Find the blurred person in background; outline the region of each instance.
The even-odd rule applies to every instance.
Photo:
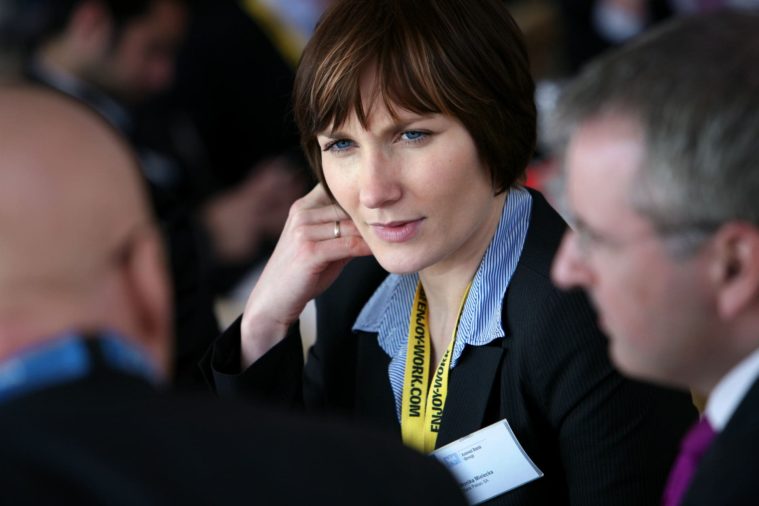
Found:
[[[171,304],[162,242],[134,156],[120,135],[90,109],[58,93],[36,87],[0,86],[0,279],[0,487],[4,504],[289,504],[464,505],[455,483],[442,466],[380,436],[323,421],[298,420],[255,407],[222,401],[209,395],[172,394],[164,389],[172,365]]]
[[[292,119],[290,100],[294,75],[292,58],[297,59],[300,49],[279,15],[288,5],[310,4],[312,0],[276,3],[277,10],[267,2],[235,0],[195,0],[187,36],[177,56],[176,78],[171,88],[141,109],[140,122],[154,131],[160,129],[172,136],[166,143],[171,145],[193,176],[195,189],[189,198],[203,209],[204,220],[214,225],[206,228],[211,232],[216,251],[211,279],[214,291],[229,300],[242,290],[242,304],[250,286],[236,287],[247,282],[246,275],[270,253],[286,219],[289,206],[313,184],[299,148],[297,130]],[[251,223],[247,230],[241,230],[236,221],[229,219],[229,214],[248,216]],[[229,198],[236,193],[248,192],[249,197],[244,199]]]
[[[95,109],[128,137],[139,154],[141,169],[150,185],[152,202],[165,230],[169,247],[174,285],[177,337],[176,378],[179,385],[203,386],[196,364],[210,340],[218,331],[214,310],[213,269],[219,259],[246,254],[257,246],[261,235],[276,236],[286,216],[286,209],[299,193],[297,178],[281,163],[270,163],[266,168],[203,205],[193,197],[203,185],[172,150],[161,114],[148,114],[139,106],[171,85],[174,78],[176,53],[184,39],[190,15],[189,4],[181,0],[35,0],[16,7],[15,24],[27,28],[23,38],[27,48],[26,75],[30,80],[44,84],[83,101]]]
[[[759,1],[755,0],[558,0],[562,19],[567,61],[567,70],[570,75],[577,73],[582,65],[608,49],[624,44],[657,24],[674,16],[701,13],[713,13],[724,8],[759,8]]]
[[[755,504],[759,487],[755,476],[759,463],[759,208],[759,153],[757,149],[759,94],[759,14],[742,11],[724,11],[680,19],[589,65],[569,87],[559,103],[557,129],[563,145],[568,213],[573,216],[574,230],[566,234],[553,267],[553,279],[564,288],[584,287],[597,307],[602,327],[610,334],[610,356],[622,372],[633,377],[680,388],[689,388],[708,399],[703,416],[686,436],[664,493],[663,505]]]

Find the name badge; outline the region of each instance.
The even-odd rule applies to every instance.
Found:
[[[534,464],[518,442],[506,419],[479,430],[432,452],[433,455],[445,465],[458,481],[470,504],[478,504],[543,476],[543,472]]]

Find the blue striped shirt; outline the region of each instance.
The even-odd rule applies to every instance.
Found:
[[[532,199],[528,191],[522,188],[514,188],[509,192],[498,227],[474,277],[460,320],[450,366],[454,369],[466,345],[480,347],[506,335],[501,319],[503,302],[507,288],[521,254],[529,223]],[[400,420],[402,390],[407,350],[408,328],[418,277],[417,273],[401,275],[392,274],[387,277],[361,311],[352,330],[378,333],[379,346],[392,358],[387,371],[394,395],[397,415]]]

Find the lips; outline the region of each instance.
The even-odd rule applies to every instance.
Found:
[[[410,240],[416,236],[423,221],[423,218],[407,221],[397,221],[382,223],[370,223],[371,230],[378,238],[384,241],[394,243],[402,243]]]

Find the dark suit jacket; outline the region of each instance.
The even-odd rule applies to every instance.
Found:
[[[465,505],[456,483],[434,459],[423,457],[382,435],[314,419],[307,422],[248,405],[226,402],[212,396],[176,395],[160,392],[143,379],[98,367],[89,377],[31,393],[0,405],[0,503],[9,504],[199,505],[370,504],[380,506],[395,504]]]
[[[449,378],[449,391],[437,444],[441,446],[506,417],[522,446],[546,476],[494,499],[487,504],[522,505],[646,505],[657,504],[682,435],[697,415],[688,395],[655,388],[625,379],[614,370],[608,359],[606,339],[596,327],[596,318],[582,292],[560,292],[549,279],[550,265],[566,225],[538,193],[533,192],[532,215],[523,251],[507,291],[503,307],[503,320],[507,337],[482,347],[467,347]],[[271,399],[292,403],[304,402],[307,407],[344,411],[400,437],[400,430],[387,371],[390,359],[379,346],[375,334],[350,334],[351,326],[370,291],[356,279],[342,279],[339,293],[326,294],[329,300],[320,302],[320,332],[303,373],[301,347],[296,330],[242,374],[235,374],[239,369],[239,322],[225,332],[206,356],[203,367],[219,393]],[[334,311],[327,315],[321,313],[325,306]],[[372,271],[364,262],[359,270]]]
[[[682,506],[705,506],[710,505],[751,506],[759,504],[759,380],[757,380],[742,401],[724,429],[715,439],[703,457],[683,500]]]

